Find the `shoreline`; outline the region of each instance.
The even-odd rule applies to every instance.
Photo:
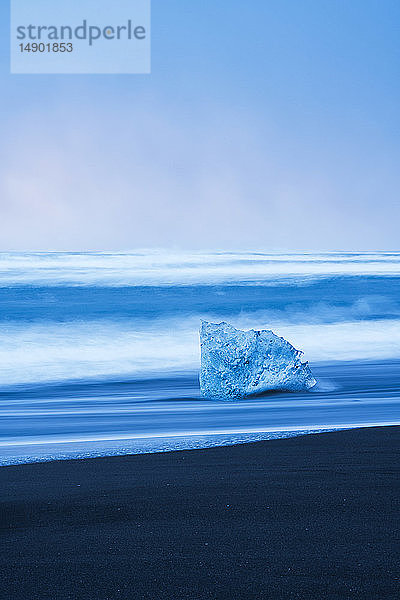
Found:
[[[371,598],[392,599],[398,591],[398,521],[400,425],[374,428],[350,429],[211,448],[13,465],[0,468],[2,551],[0,561],[1,581],[7,596],[14,599],[115,599],[120,598],[180,600],[281,598],[322,599]]]
[[[282,392],[248,398],[242,401],[230,402],[207,401],[198,397],[198,382],[196,377],[172,378],[169,382],[152,380],[144,382],[124,381],[105,384],[52,387],[1,393],[0,419],[5,422],[0,443],[0,463],[4,465],[46,460],[85,458],[215,446],[227,443],[232,444],[283,436],[285,432],[319,430],[333,430],[341,428],[399,424],[400,380],[399,363],[381,363],[373,366],[358,362],[315,369],[320,388],[308,393],[288,393]]]
[[[390,422],[358,423],[323,427],[319,426],[307,427],[296,426],[279,428],[244,430],[232,430],[220,431],[178,433],[161,434],[157,435],[151,434],[141,436],[123,437],[111,436],[98,439],[78,440],[47,442],[40,441],[23,444],[0,445],[0,449],[9,450],[14,447],[32,449],[38,446],[45,447],[57,447],[58,452],[59,447],[75,447],[73,452],[66,450],[64,454],[54,456],[50,454],[32,457],[27,455],[9,462],[0,456],[0,468],[54,462],[77,461],[148,454],[152,455],[169,452],[177,452],[203,450],[213,448],[225,447],[299,437],[350,430],[389,427],[400,427],[398,420]],[[120,443],[144,443],[158,439],[165,440],[165,448],[156,449],[143,447],[132,450],[127,447],[123,448],[85,451],[75,449],[85,444],[100,444],[105,441],[114,441]],[[238,435],[238,439],[218,440],[228,435]]]

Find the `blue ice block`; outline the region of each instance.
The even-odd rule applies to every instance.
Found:
[[[283,338],[276,335],[271,330],[253,330],[245,331],[239,330],[224,322],[216,324],[203,321],[200,332],[201,356],[200,386],[202,395],[207,398],[242,398],[249,395],[270,390],[282,390],[291,391],[308,390],[316,384],[315,380],[307,363],[303,363],[300,358],[303,353],[295,348]]]

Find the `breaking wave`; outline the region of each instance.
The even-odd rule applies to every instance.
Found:
[[[259,253],[187,253],[152,251],[128,253],[0,253],[0,385],[7,385],[95,378],[157,377],[197,371],[199,362],[198,331],[201,319],[217,322],[226,321],[241,329],[271,329],[305,352],[305,358],[313,363],[356,360],[381,360],[400,357],[400,253],[344,253],[288,255]]]
[[[51,286],[63,285],[80,286],[155,286],[238,284],[269,284],[275,281],[291,283],[295,280],[336,276],[400,276],[400,253],[393,252],[373,253],[274,254],[259,252],[241,252],[187,253],[167,251],[144,250],[135,252],[37,253],[0,253],[0,286],[32,285]]]
[[[44,322],[27,324],[9,323],[0,325],[0,362],[1,366],[0,385],[98,378],[156,377],[196,372],[199,365],[199,352],[198,331],[200,320],[199,315],[179,320],[157,320],[150,323],[101,321],[54,323]],[[294,346],[305,351],[305,358],[313,363],[358,360],[377,360],[400,358],[400,320],[388,320],[353,321],[319,324],[299,324],[272,322],[257,318],[250,314],[243,314],[229,319],[233,325],[240,328],[265,328],[272,327],[274,331],[292,342]]]

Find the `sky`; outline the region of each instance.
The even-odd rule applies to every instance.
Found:
[[[0,0],[0,251],[97,250],[127,250],[141,248],[290,251],[399,250],[400,196],[400,3],[395,0],[152,0],[152,73],[148,75],[11,75],[9,67],[9,1]]]

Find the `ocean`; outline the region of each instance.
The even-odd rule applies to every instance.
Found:
[[[293,254],[253,252],[189,252],[144,250],[135,252],[35,253],[0,253],[0,464],[204,447],[349,427],[400,423],[400,252]],[[226,321],[241,329],[271,329],[303,351],[319,384],[308,393],[273,393],[233,402],[201,399],[198,382],[199,356],[198,330],[202,319],[214,322]]]

